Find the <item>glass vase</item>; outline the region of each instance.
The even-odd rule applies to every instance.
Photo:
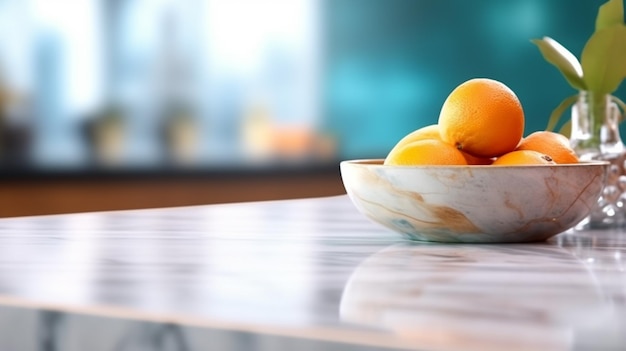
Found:
[[[578,225],[579,229],[594,228],[612,228],[626,225],[626,184],[625,159],[625,147],[620,135],[619,124],[621,117],[621,112],[616,104],[612,100],[612,96],[607,94],[598,95],[587,91],[581,91],[578,97],[578,101],[573,105],[571,115],[571,130],[570,143],[581,160],[605,160],[611,164],[605,185],[596,205],[592,209],[590,215]]]

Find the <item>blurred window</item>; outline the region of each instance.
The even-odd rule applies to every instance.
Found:
[[[6,19],[0,26],[0,61],[4,86],[25,97],[32,108],[29,118],[33,131],[33,157],[38,164],[56,166],[80,166],[93,161],[120,166],[153,166],[178,162],[193,165],[213,164],[223,162],[241,163],[262,155],[249,153],[255,150],[266,150],[269,159],[280,153],[280,133],[283,129],[301,131],[303,140],[314,134],[318,118],[318,83],[319,71],[317,13],[315,0],[69,0],[57,1],[35,0],[5,0],[0,2],[0,19]],[[305,157],[309,151],[306,144],[294,157]],[[287,148],[300,144],[289,140]]]

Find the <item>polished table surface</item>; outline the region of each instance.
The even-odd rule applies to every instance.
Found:
[[[626,350],[626,230],[569,231],[542,243],[489,245],[410,242],[362,217],[345,196],[142,210],[10,218],[0,219],[0,350],[376,350],[399,349],[440,350]]]

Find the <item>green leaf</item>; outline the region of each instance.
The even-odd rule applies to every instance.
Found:
[[[596,20],[595,30],[598,31],[616,24],[624,24],[624,17],[623,0],[610,0],[600,6]]]
[[[559,133],[565,136],[569,139],[571,135],[571,128],[572,126],[571,119],[567,121],[566,122],[560,129],[558,133]]]
[[[558,69],[573,88],[579,90],[586,90],[586,85],[583,79],[583,70],[579,62],[574,55],[559,43],[550,37],[545,37],[542,39],[533,39],[532,42],[538,46],[541,53],[546,61],[554,65]]]
[[[570,96],[565,99],[554,109],[549,118],[548,124],[546,128],[547,131],[553,131],[557,125],[561,117],[568,108],[577,102],[578,94]]]
[[[615,91],[626,76],[626,26],[622,24],[617,24],[595,32],[587,42],[582,52],[581,61],[584,73],[584,80],[588,90],[592,91],[599,94],[610,94]]]

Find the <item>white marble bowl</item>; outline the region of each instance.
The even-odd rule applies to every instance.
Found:
[[[374,221],[415,240],[445,242],[508,243],[541,241],[573,227],[587,216],[598,199],[604,184],[609,164],[605,162],[589,162],[565,165],[487,166],[391,166],[383,165],[381,160],[352,160],[341,162],[340,168],[343,182],[349,196],[359,211]]]

